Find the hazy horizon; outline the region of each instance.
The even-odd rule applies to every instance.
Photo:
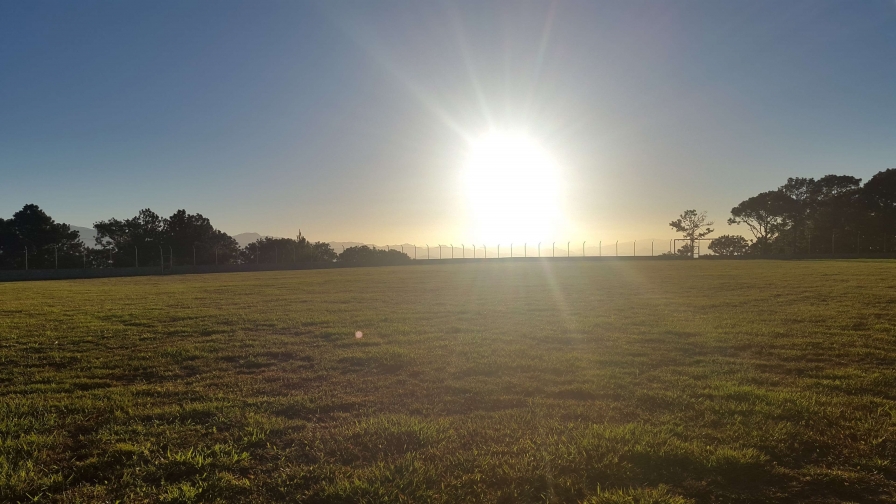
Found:
[[[719,234],[747,232],[724,224],[731,208],[747,197],[782,185],[788,177],[848,174],[865,179],[896,164],[896,2],[882,0],[863,2],[638,2],[264,3],[8,2],[0,5],[0,153],[0,216],[9,216],[27,203],[36,203],[58,221],[84,227],[112,217],[129,218],[147,206],[165,217],[180,208],[204,215],[226,232],[293,237],[299,230],[310,239],[386,243],[623,240],[676,235],[667,224],[685,209],[707,210]],[[467,188],[464,172],[473,144],[491,131],[524,135],[556,165],[557,183],[549,195],[538,181],[488,204],[489,187]],[[523,225],[548,210],[556,214],[532,231]]]

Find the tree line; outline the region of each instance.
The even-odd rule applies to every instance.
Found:
[[[113,218],[95,223],[95,247],[88,247],[70,225],[56,222],[35,204],[28,204],[8,219],[0,218],[0,269],[152,266],[310,262],[343,262],[351,264],[397,264],[411,260],[408,255],[396,250],[379,250],[365,246],[351,247],[338,254],[325,242],[311,242],[299,233],[295,239],[264,237],[242,247],[228,234],[214,227],[207,217],[180,210],[165,219],[149,209],[143,209],[134,217],[122,220]],[[845,253],[883,253],[896,251],[896,167],[877,173],[862,185],[862,179],[846,175],[829,175],[818,178],[791,177],[779,188],[750,197],[732,208],[728,224],[742,226],[753,236],[725,235],[712,239],[708,248],[717,255],[822,254]],[[693,257],[700,243],[715,231],[705,212],[687,210],[669,225],[685,238],[685,243],[673,253]]]
[[[376,250],[366,246],[350,247],[338,255],[328,243],[308,240],[300,233],[295,239],[264,237],[242,247],[228,234],[214,227],[207,217],[179,210],[166,219],[149,209],[143,209],[134,217],[122,220],[113,218],[95,223],[95,247],[89,247],[82,240],[79,232],[67,224],[57,222],[35,204],[27,204],[9,219],[0,218],[0,269],[25,269],[120,267],[171,267],[176,265],[255,264],[341,261],[353,264],[397,264],[411,259],[401,252]]]
[[[743,201],[733,208],[727,222],[731,225],[743,225],[753,238],[736,235],[725,235],[712,239],[708,247],[713,253],[721,255],[825,254],[846,253],[886,253],[896,251],[896,167],[877,173],[862,185],[862,179],[847,175],[828,175],[818,179],[800,177],[788,178],[785,184],[775,190],[763,192]],[[679,255],[692,256],[699,243],[714,231],[705,213],[688,210],[669,224],[673,229],[681,233],[685,240],[684,245],[674,252]]]

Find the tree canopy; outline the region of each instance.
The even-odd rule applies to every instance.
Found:
[[[192,214],[182,209],[165,218],[148,208],[140,210],[136,216],[124,219],[112,218],[94,223],[96,248],[88,248],[80,239],[79,233],[66,224],[57,223],[36,205],[28,204],[9,219],[0,219],[0,269],[24,269],[26,248],[28,252],[28,267],[34,269],[55,267],[57,257],[60,268],[84,267],[154,267],[174,265],[200,265],[254,263],[319,262],[334,262],[339,258],[330,245],[324,242],[310,242],[300,234],[295,239],[264,237],[243,248],[228,234],[214,227],[209,219],[198,213]]]
[[[338,261],[343,263],[357,265],[396,265],[406,263],[412,260],[408,255],[398,250],[383,250],[375,249],[365,245],[361,246],[356,246],[345,249],[338,257]]]
[[[56,267],[57,258],[61,258],[59,267],[69,267],[73,261],[72,256],[80,256],[84,246],[77,231],[71,229],[69,225],[56,222],[35,204],[27,204],[10,219],[0,219],[0,268],[24,268],[27,249],[28,264],[30,268],[51,268]]]
[[[239,247],[235,240],[225,233],[214,228],[209,220],[200,214],[189,214],[184,210],[179,210],[168,218],[162,218],[150,209],[143,209],[136,216],[122,221],[114,218],[93,224],[97,232],[95,241],[100,248],[107,252],[111,266],[159,266],[163,260],[170,265],[173,256],[175,264],[224,264],[238,262]]]
[[[896,170],[892,168],[878,173],[863,185],[860,178],[847,175],[827,175],[818,179],[800,177],[787,179],[786,183],[775,190],[764,192],[743,201],[733,208],[728,223],[735,225],[744,224],[753,236],[749,252],[757,254],[860,253],[893,251],[896,234]]]
[[[684,211],[678,218],[669,224],[674,230],[682,234],[683,238],[689,240],[676,252],[680,255],[689,256],[693,256],[695,249],[695,241],[702,239],[714,232],[711,226],[715,223],[707,220],[707,212],[698,212],[694,209],[689,209]]]
[[[7,219],[0,218],[0,269],[23,269],[27,258],[29,268],[109,267],[156,266],[165,265],[315,262],[337,262],[361,265],[387,265],[404,263],[412,259],[398,250],[379,250],[366,246],[351,247],[338,254],[325,242],[311,242],[299,233],[295,239],[264,237],[241,248],[231,236],[213,226],[210,220],[199,213],[191,214],[182,209],[165,218],[147,208],[127,220],[112,218],[94,223],[96,249],[86,247],[78,233],[67,224],[57,222],[35,204],[28,204]],[[781,187],[749,197],[731,209],[730,225],[743,225],[752,236],[752,241],[737,235],[723,235],[711,241],[709,249],[719,255],[865,253],[893,252],[896,247],[896,167],[874,174],[863,186],[862,179],[847,175],[827,175],[821,178],[791,177]],[[715,232],[706,213],[689,208],[668,224],[688,242],[675,253],[692,257],[696,242]]]
[[[247,245],[239,254],[243,263],[259,263],[272,262],[277,263],[300,262],[332,262],[337,259],[337,255],[330,245],[324,242],[309,242],[301,233],[295,239],[285,238],[263,237]]]
[[[722,235],[712,240],[708,247],[714,254],[724,256],[738,256],[747,254],[749,252],[750,242],[742,236],[738,235]]]

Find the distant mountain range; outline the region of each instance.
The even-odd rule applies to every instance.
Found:
[[[79,232],[81,240],[89,247],[96,248],[95,242],[96,232],[94,228],[70,225],[71,229]],[[254,242],[259,239],[263,238],[263,235],[253,232],[247,232],[234,235],[232,235],[242,249],[249,244]],[[348,248],[354,246],[366,245],[364,243],[356,242],[329,242],[335,251],[341,252],[343,247]]]
[[[668,250],[670,239],[642,239],[637,241],[637,255],[651,255],[651,242],[655,242],[655,254],[658,255]],[[616,251],[615,241],[603,243],[600,251],[594,242],[588,242],[586,248],[586,255],[615,255]],[[336,253],[341,253],[343,248],[365,245],[381,249],[385,247],[400,250],[403,245],[377,245],[358,242],[342,242],[333,241],[328,242]],[[71,225],[71,229],[79,231],[81,239],[88,247],[95,248],[95,238],[96,234],[95,229]],[[263,235],[253,232],[245,232],[233,236],[241,248],[263,237]],[[619,255],[633,255],[633,241],[619,242]],[[556,255],[566,255],[565,242],[559,243],[555,251]],[[581,241],[578,247],[571,246],[571,253],[581,255]],[[404,243],[406,253],[413,255],[413,244]],[[546,255],[551,248],[546,242],[542,247],[542,253]],[[502,256],[509,254],[509,248],[502,248]],[[425,246],[418,246],[418,251],[425,251]],[[432,246],[430,250],[438,250],[438,246]],[[490,251],[495,246],[489,246]],[[444,249],[450,251],[449,246]],[[462,247],[455,247],[457,251]],[[531,246],[530,252],[535,249]]]
[[[237,242],[242,249],[247,245],[254,242],[263,237],[260,234],[252,232],[245,232],[247,233],[242,233],[232,236]]]
[[[71,225],[70,228],[71,230],[78,231],[81,239],[84,244],[91,248],[96,248],[95,241],[96,233],[95,229],[91,228],[76,226]]]
[[[234,235],[232,237],[236,240],[240,247],[244,247],[253,242],[264,237],[265,236],[254,232],[247,232]],[[341,252],[343,246],[347,248],[355,246],[365,245],[359,242],[328,242],[337,252]]]

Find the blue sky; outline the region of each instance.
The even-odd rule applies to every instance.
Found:
[[[673,235],[666,224],[685,208],[707,209],[724,233],[729,209],[748,196],[779,186],[790,176],[821,176],[832,172],[867,177],[896,164],[896,4],[891,0],[847,1],[636,2],[566,2],[11,2],[0,3],[0,215],[8,216],[27,203],[37,203],[58,220],[84,226],[109,217],[130,217],[147,206],[166,216],[181,208],[207,215],[216,226],[232,234],[248,231],[291,237],[299,228],[312,239],[389,243],[462,242],[470,235],[470,216],[459,179],[470,139],[493,129],[524,130],[556,158],[566,184],[562,205],[568,224],[544,236],[519,238],[553,240],[626,240]],[[519,205],[556,205],[550,201],[519,201]]]

